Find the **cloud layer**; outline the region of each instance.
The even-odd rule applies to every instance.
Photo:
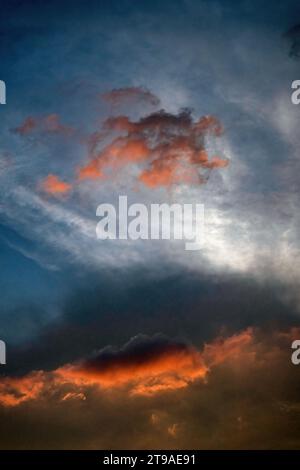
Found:
[[[247,330],[229,337],[220,336],[200,350],[183,342],[174,341],[160,335],[149,337],[142,335],[132,339],[121,348],[107,348],[96,353],[93,357],[69,364],[53,371],[37,371],[22,377],[9,377],[1,380],[1,399],[0,414],[6,433],[1,436],[1,446],[20,448],[48,448],[75,448],[79,445],[89,449],[140,448],[264,448],[287,448],[296,446],[299,438],[296,418],[299,413],[299,398],[296,391],[299,381],[290,362],[290,341],[299,334],[299,330]],[[20,438],[17,431],[9,444],[7,440],[7,428],[12,432],[25,424],[31,428],[30,435]],[[43,433],[47,428],[47,438]]]

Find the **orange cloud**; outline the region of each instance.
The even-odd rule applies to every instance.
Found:
[[[64,195],[70,191],[72,187],[71,184],[65,182],[59,179],[56,175],[50,174],[42,181],[41,186],[42,190],[50,195]]]
[[[114,169],[130,163],[142,161],[149,155],[149,150],[146,144],[142,139],[134,138],[130,140],[122,138],[118,138],[111,144],[106,147],[97,157],[93,159],[86,165],[78,169],[78,176],[79,180],[88,179],[105,178],[105,170]]]
[[[58,115],[56,114],[51,114],[46,116],[38,117],[34,117],[30,116],[26,118],[22,124],[12,131],[22,136],[25,136],[35,131],[51,133],[59,133],[67,136],[71,135],[75,130],[69,126],[62,124]]]
[[[104,175],[97,160],[92,160],[92,161],[78,169],[78,176],[79,180],[90,179],[88,180],[99,179],[104,178]]]
[[[97,385],[105,389],[115,387],[129,386],[131,394],[152,394],[160,391],[180,388],[185,387],[192,381],[198,378],[204,378],[207,372],[207,368],[203,361],[200,353],[195,349],[189,346],[182,344],[158,344],[149,342],[145,342],[145,347],[139,351],[134,352],[130,350],[127,352],[123,351],[116,354],[99,356],[89,361],[85,361],[79,364],[67,365],[62,368],[57,370],[57,374],[66,379],[78,385]]]
[[[71,399],[86,399],[85,390],[90,387],[99,387],[102,391],[125,388],[130,395],[137,395],[150,396],[158,393],[185,388],[197,380],[206,381],[212,368],[229,360],[235,360],[242,355],[254,353],[246,349],[253,344],[253,332],[250,328],[245,331],[227,338],[218,338],[201,351],[192,346],[182,342],[173,341],[161,335],[155,335],[153,338],[141,335],[132,339],[122,349],[105,348],[92,357],[75,363],[65,365],[51,372],[37,371],[20,378],[14,377],[8,377],[0,380],[0,403],[4,406],[15,406],[29,400],[34,400],[50,394],[58,396],[61,402]]]
[[[215,366],[222,363],[228,359],[238,359],[241,353],[246,347],[252,343],[254,335],[253,329],[249,328],[242,332],[225,339],[221,337],[218,338],[210,344],[206,344],[203,351],[203,357],[205,362],[211,367]],[[250,353],[252,356],[253,352]]]
[[[56,114],[52,114],[43,118],[41,122],[42,126],[44,130],[50,133],[61,133],[65,135],[70,135],[75,131],[69,126],[65,125],[61,123],[58,115]]]
[[[151,164],[149,168],[141,172],[139,176],[139,180],[146,186],[150,188],[155,188],[159,186],[165,186],[167,187],[173,184],[185,183],[187,184],[195,182],[195,178],[198,182],[200,180],[192,169],[178,161],[174,159],[166,158],[163,160],[154,160]]]
[[[102,178],[108,177],[111,172],[130,164],[138,165],[140,169],[138,180],[145,185],[152,188],[180,183],[197,184],[205,182],[208,176],[208,172],[217,168],[224,168],[228,165],[229,161],[216,156],[210,159],[205,148],[205,139],[208,134],[218,138],[223,132],[222,126],[214,116],[206,116],[194,121],[189,110],[185,110],[177,114],[171,114],[162,110],[144,117],[137,121],[132,121],[126,116],[118,116],[108,119],[104,122],[102,130],[91,135],[88,140],[89,152],[89,162],[78,169],[78,180]],[[102,144],[107,138],[111,138],[111,142],[102,148]]]
[[[30,116],[26,118],[22,124],[13,130],[14,132],[19,134],[22,135],[26,135],[28,134],[36,128],[37,124],[37,123],[36,119]]]
[[[44,387],[45,383],[45,373],[41,371],[33,372],[23,377],[8,377],[1,379],[0,384],[0,403],[5,406],[15,406],[29,400],[33,400],[39,397]]]

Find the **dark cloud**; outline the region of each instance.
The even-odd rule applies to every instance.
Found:
[[[284,35],[285,38],[289,41],[290,47],[289,53],[290,57],[292,57],[298,59],[300,58],[300,24],[297,24],[287,31]]]
[[[132,104],[143,103],[148,104],[154,106],[159,106],[160,102],[159,98],[146,88],[142,87],[126,87],[122,88],[114,89],[104,93],[101,95],[102,99],[113,105],[128,104],[134,103]]]
[[[141,334],[134,337],[120,349],[113,348],[112,346],[107,347],[94,355],[93,357],[83,362],[79,366],[92,373],[99,371],[104,371],[108,369],[121,367],[142,366],[155,361],[155,360],[173,355],[190,353],[190,349],[186,343],[177,341],[172,341],[167,337],[160,334],[150,337]]]
[[[94,350],[107,346],[107,338],[113,344],[121,344],[141,332],[152,336],[158,331],[170,337],[180,336],[195,344],[202,344],[206,341],[210,341],[222,331],[232,334],[238,330],[259,325],[263,327],[275,326],[279,328],[297,324],[297,313],[282,301],[281,288],[272,284],[261,285],[250,279],[241,280],[231,276],[205,276],[200,274],[175,271],[165,278],[156,278],[138,270],[133,270],[124,276],[119,273],[108,272],[98,273],[98,281],[92,276],[80,279],[80,283],[74,284],[72,291],[65,303],[61,318],[41,331],[39,337],[18,347],[9,348],[9,360],[3,371],[7,373],[22,374],[30,370],[42,368],[52,369],[91,354]],[[278,295],[274,297],[274,289]]]

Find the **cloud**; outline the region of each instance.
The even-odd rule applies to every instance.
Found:
[[[159,392],[184,388],[196,380],[204,380],[212,367],[238,355],[250,344],[253,338],[253,332],[250,328],[240,333],[228,338],[219,337],[210,344],[206,345],[202,351],[184,342],[173,341],[162,335],[151,337],[140,335],[133,338],[121,349],[106,348],[91,358],[74,364],[64,366],[55,372],[64,378],[81,385],[95,384],[105,389],[116,388],[128,385],[130,395],[151,395]]]
[[[30,116],[26,118],[22,124],[14,129],[13,128],[13,132],[23,136],[28,134],[35,130],[37,126],[37,122],[36,119]]]
[[[202,351],[184,342],[174,341],[163,335],[156,335],[152,337],[141,335],[134,337],[120,349],[109,347],[103,349],[89,358],[62,366],[50,372],[39,371],[30,373],[20,378],[8,377],[0,381],[0,403],[5,406],[16,406],[28,400],[34,400],[44,394],[67,385],[72,389],[67,391],[61,400],[66,400],[70,393],[74,393],[81,394],[86,387],[97,386],[102,390],[121,389],[125,387],[130,395],[142,395],[146,396],[187,387],[196,380],[205,380],[211,368],[231,358],[237,357],[253,340],[253,331],[249,329],[241,333],[228,338],[217,338],[211,345],[206,345]]]
[[[57,371],[63,377],[80,384],[98,384],[104,388],[112,388],[129,385],[131,394],[150,394],[166,390],[184,387],[194,380],[205,377],[207,368],[203,361],[200,353],[193,347],[181,342],[172,341],[161,335],[150,337],[141,335],[134,338],[121,349],[106,348],[90,359],[76,364],[67,365]]]
[[[41,187],[43,191],[50,195],[64,195],[70,191],[72,187],[71,184],[65,182],[61,180],[55,175],[49,174],[41,183]]]
[[[290,45],[290,49],[289,53],[290,57],[296,58],[296,59],[300,58],[300,24],[297,24],[288,30],[284,35],[285,38],[289,41]]]
[[[109,90],[111,91],[106,92],[101,95],[102,99],[109,103],[113,105],[127,104],[134,103],[132,104],[143,103],[148,104],[154,106],[159,106],[160,102],[159,98],[146,88],[144,87],[126,87]]]
[[[37,399],[40,395],[44,387],[45,383],[45,375],[42,371],[30,373],[26,376],[19,378],[9,377],[11,378],[4,378],[1,382],[0,388],[1,392],[1,397],[0,402],[5,406],[17,406],[25,401]]]
[[[230,327],[276,320],[279,314],[288,318],[295,312],[278,301],[282,288],[275,279],[290,283],[292,275],[299,280],[299,223],[296,204],[289,205],[291,191],[297,188],[297,166],[290,160],[292,149],[283,143],[285,137],[273,124],[274,116],[283,123],[287,133],[291,135],[291,121],[276,106],[280,94],[286,90],[282,99],[287,109],[291,106],[289,84],[296,71],[297,61],[289,60],[280,48],[279,34],[290,22],[287,12],[292,3],[265,5],[256,1],[245,14],[245,2],[238,6],[214,2],[184,2],[184,8],[178,5],[163,5],[158,16],[154,2],[148,8],[110,14],[97,9],[89,16],[90,5],[74,9],[74,19],[84,17],[87,27],[81,28],[78,21],[68,22],[68,15],[55,16],[55,7],[50,9],[40,34],[32,36],[29,26],[25,38],[15,10],[3,20],[4,69],[13,72],[14,91],[11,98],[22,107],[22,116],[51,112],[55,101],[59,115],[70,115],[77,126],[91,132],[109,107],[93,97],[110,82],[115,89],[122,78],[130,83],[143,83],[161,97],[163,109],[177,115],[180,106],[194,106],[194,116],[217,112],[226,129],[226,137],[210,139],[220,144],[219,153],[207,143],[204,149],[211,161],[215,153],[222,158],[225,139],[230,147],[230,169],[222,171],[199,167],[199,173],[211,176],[208,183],[198,188],[176,188],[175,201],[205,202],[207,239],[203,256],[184,254],[169,251],[169,243],[157,249],[145,242],[140,250],[143,267],[135,275],[128,269],[135,265],[135,249],[124,244],[119,251],[107,243],[95,246],[95,207],[102,201],[113,202],[120,188],[103,180],[124,167],[123,188],[130,191],[125,172],[144,174],[147,184],[159,184],[158,172],[166,185],[177,177],[177,166],[168,174],[168,164],[160,166],[147,159],[127,165],[99,168],[95,158],[96,182],[87,177],[69,199],[35,197],[36,181],[51,173],[64,179],[84,158],[81,146],[65,152],[65,140],[54,148],[57,139],[52,135],[33,151],[27,144],[30,139],[21,139],[3,135],[2,145],[10,149],[18,165],[1,181],[5,222],[34,241],[36,250],[47,247],[46,258],[58,262],[63,271],[59,279],[62,286],[69,283],[76,297],[69,307],[69,316],[56,337],[51,337],[51,324],[39,329],[39,340],[43,347],[32,351],[30,358],[21,347],[17,359],[10,356],[9,367],[46,369],[56,370],[60,364],[74,363],[75,357],[85,357],[95,347],[102,348],[106,343],[121,344],[138,332],[164,331],[171,337],[182,332],[194,345],[202,344],[195,335],[207,335],[218,322]],[[133,390],[133,384],[107,389],[99,385],[78,390],[77,384],[62,384],[50,377],[36,399],[25,400],[17,406],[3,407],[1,417],[1,447],[153,448],[184,448],[299,447],[299,370],[290,367],[288,342],[278,348],[281,361],[274,359],[274,346],[263,337],[262,343],[252,342],[240,352],[221,362],[223,356],[207,349],[206,354],[214,362],[204,380],[195,380],[187,386],[160,393],[132,395],[122,388]],[[202,278],[183,290],[170,262],[178,262],[182,277],[187,278],[190,270],[218,272],[215,286],[208,285]],[[101,130],[94,136],[95,150],[88,154],[88,164],[117,136],[125,137],[131,130]],[[82,294],[79,288],[90,265],[98,269],[94,276],[102,285]],[[115,286],[108,289],[106,279],[122,271],[124,275],[120,283],[129,281],[134,288],[123,293]],[[12,331],[21,316],[25,332],[33,311],[28,307],[23,315],[9,315]],[[80,78],[87,80],[79,91],[57,95],[64,82],[66,88]],[[38,24],[39,8],[23,6],[27,23]],[[124,112],[128,121],[137,122],[140,116],[129,101]],[[138,282],[151,275],[152,287],[141,290]],[[30,273],[27,277],[33,280],[27,296],[33,296],[38,287]],[[7,117],[10,127],[16,127],[13,110]],[[160,191],[146,191],[149,200],[160,196]],[[282,180],[288,165],[293,179]],[[70,253],[79,264],[68,268]],[[234,289],[224,282],[228,275],[235,284]],[[176,426],[176,441],[167,431]],[[110,257],[108,267],[100,273],[106,257]],[[153,413],[160,421],[152,424],[149,418]],[[184,191],[190,199],[180,198],[179,191]],[[195,170],[196,166],[189,162],[185,167]],[[41,73],[47,59],[47,74]],[[253,289],[253,279],[261,286]],[[91,304],[93,294],[99,301]],[[52,255],[58,245],[59,255]],[[154,277],[158,272],[162,283]],[[63,60],[72,56],[76,61]],[[15,264],[19,279],[20,268]]]
[[[210,157],[205,141],[210,137],[216,138],[222,135],[223,129],[218,120],[212,116],[204,116],[195,120],[189,109],[184,109],[176,113],[169,113],[164,110],[148,114],[137,120],[132,120],[126,115],[113,116],[105,119],[100,130],[86,135],[81,139],[87,146],[88,162],[77,166],[77,184],[83,181],[100,179],[109,180],[126,166],[133,167],[132,175],[136,175],[138,181],[149,188],[168,187],[177,184],[198,185],[206,182],[212,169],[224,168],[229,164],[229,159],[218,156]],[[61,123],[58,114],[52,114],[41,117],[27,117],[22,124],[11,131],[25,137],[34,133],[59,134],[70,136],[74,134],[74,129]],[[121,100],[130,97],[141,97],[157,103],[157,98],[148,90],[140,88],[124,88],[105,93],[104,99]],[[41,184],[42,189],[50,195],[67,194],[73,185],[61,181],[57,175],[51,173]]]
[[[184,342],[172,340],[161,335],[149,336],[139,335],[120,348],[105,348],[91,357],[49,372],[43,371],[32,372],[23,377],[7,377],[1,379],[0,391],[1,402],[0,411],[3,433],[0,440],[2,448],[67,448],[106,449],[119,448],[132,449],[171,448],[202,449],[299,448],[299,442],[297,421],[300,409],[298,389],[299,385],[298,368],[290,363],[291,340],[300,335],[299,328],[282,330],[265,330],[257,328],[245,330],[228,337],[219,336],[200,350]],[[175,357],[179,359],[177,369],[171,364]],[[15,430],[27,428],[29,433],[20,433]],[[166,385],[168,379],[171,386],[159,388],[159,384]],[[205,373],[198,374],[199,370],[203,370],[203,363],[207,369]],[[185,381],[185,386],[181,386],[181,381]]]
[[[37,117],[28,116],[20,125],[11,131],[22,136],[26,136],[31,134],[34,132],[41,132],[51,134],[57,133],[62,135],[69,136],[73,134],[74,130],[72,127],[62,124],[58,115],[56,114],[50,114],[45,116]]]
[[[132,121],[126,116],[118,116],[109,118],[104,122],[102,130],[93,134],[89,139],[89,162],[78,169],[78,180],[91,179],[100,179],[109,178],[112,173],[126,165],[140,164],[138,180],[146,186],[152,188],[182,183],[191,184],[197,184],[205,182],[210,171],[216,168],[223,168],[227,166],[229,161],[214,155],[210,160],[205,144],[205,140],[208,136],[219,137],[223,131],[222,126],[214,116],[206,116],[193,120],[190,110],[185,109],[176,114],[169,113],[163,110],[150,114],[136,121]],[[103,147],[103,141],[111,136],[111,142]],[[119,134],[115,138],[114,133]]]

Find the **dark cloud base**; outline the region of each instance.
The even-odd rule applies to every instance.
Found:
[[[138,448],[193,449],[233,449],[299,448],[300,383],[298,369],[290,363],[290,342],[276,343],[272,335],[274,331],[281,331],[299,324],[296,313],[283,303],[280,290],[272,284],[259,284],[247,278],[208,276],[177,271],[164,280],[132,271],[131,276],[100,279],[96,282],[90,278],[80,280],[81,289],[76,289],[66,302],[62,322],[45,330],[36,341],[19,349],[9,350],[9,363],[5,370],[6,375],[22,375],[38,369],[51,370],[88,356],[109,345],[120,348],[132,337],[143,333],[151,336],[160,333],[177,340],[171,344],[181,347],[185,343],[193,344],[200,348],[220,335],[229,336],[250,326],[259,328],[257,356],[253,363],[252,354],[240,355],[236,363],[229,362],[213,368],[206,382],[197,380],[185,388],[149,396],[129,396],[126,390],[112,389],[108,393],[92,386],[85,391],[85,400],[76,392],[67,401],[61,401],[55,390],[48,396],[12,407],[0,408],[0,447],[4,449],[134,449]],[[125,363],[145,347],[137,341],[132,349],[125,348]],[[114,349],[106,349],[100,356],[114,364]],[[156,347],[156,341],[148,344],[146,353]],[[158,341],[159,350],[163,352],[164,346]]]
[[[222,331],[231,334],[250,326],[271,327],[285,327],[299,324],[297,312],[282,301],[282,289],[272,283],[259,283],[248,278],[240,279],[233,276],[208,276],[177,271],[162,279],[133,270],[125,276],[104,274],[96,280],[94,276],[80,279],[80,283],[66,301],[62,318],[58,322],[44,329],[36,339],[17,347],[8,347],[9,362],[2,372],[20,374],[36,369],[51,369],[90,354],[95,350],[110,345],[119,346],[127,342],[129,338],[141,334],[153,335],[159,332],[172,337],[185,339],[200,345],[212,339]]]

